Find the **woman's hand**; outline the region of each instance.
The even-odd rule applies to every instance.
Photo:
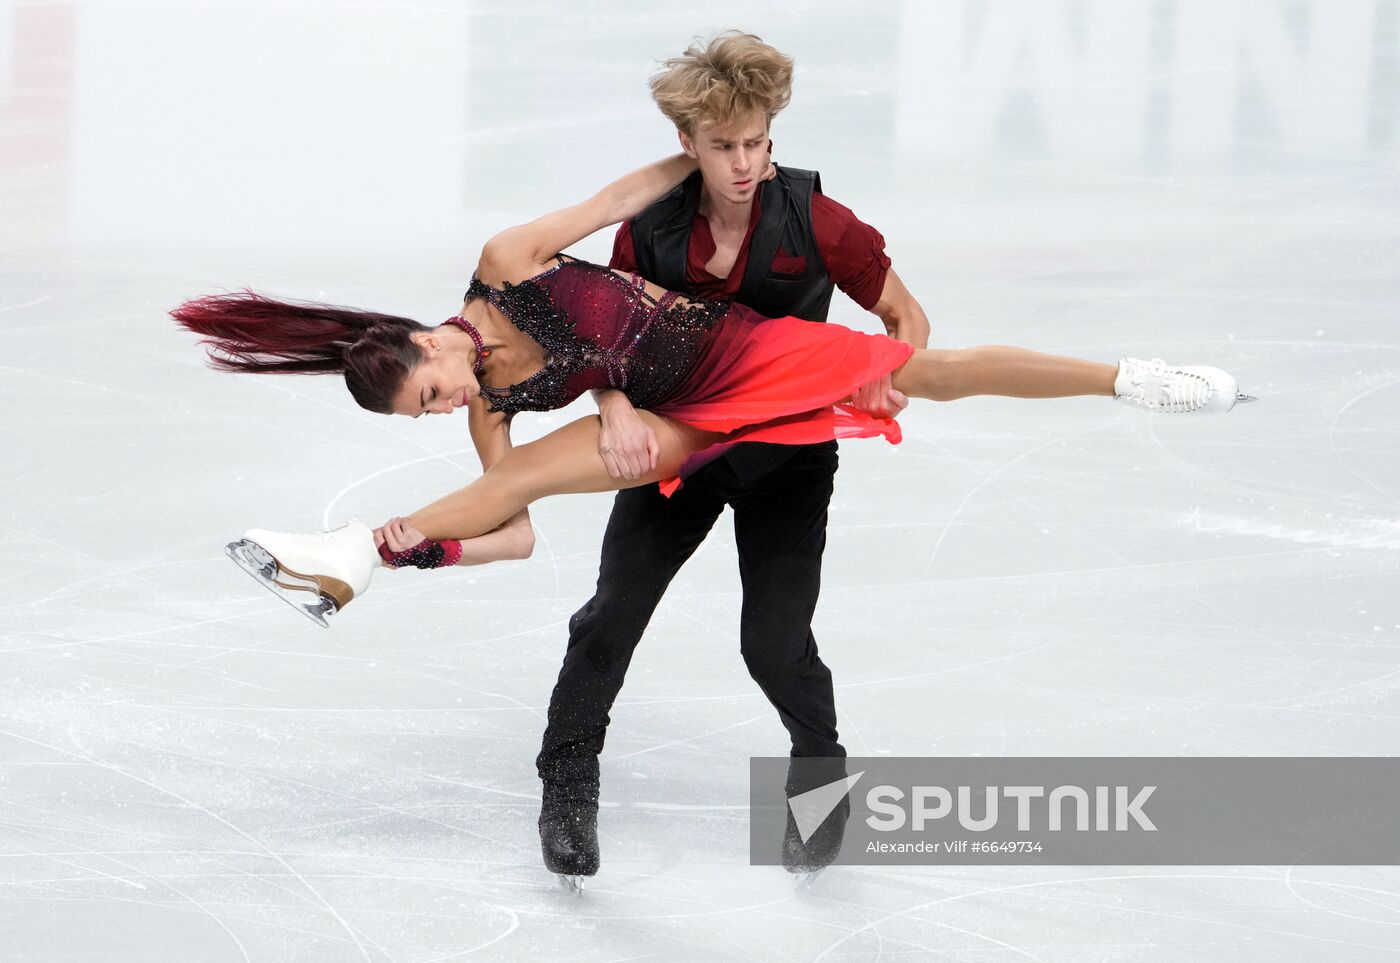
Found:
[[[773,180],[777,175],[777,170],[772,161],[772,157],[773,143],[771,138],[768,143],[767,152],[767,166],[765,172],[757,179],[761,182]]]
[[[396,552],[410,550],[425,540],[425,536],[413,526],[405,517],[395,517],[373,531],[376,548],[386,544],[391,552]]]
[[[601,427],[599,438],[599,454],[611,477],[636,480],[657,466],[659,455],[659,444],[653,430],[636,412],[630,401],[619,390],[605,392],[598,398]]]

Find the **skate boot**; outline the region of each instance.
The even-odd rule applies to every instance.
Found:
[[[837,858],[842,847],[845,826],[850,814],[850,799],[843,799],[805,842],[789,809],[782,849],[783,864],[786,871],[797,876],[797,888],[802,891],[811,886],[821,872]]]
[[[844,758],[793,756],[790,761],[785,793],[789,801],[782,848],[783,868],[796,876],[798,890],[808,888],[821,872],[837,858],[843,845],[845,826],[850,814],[848,788],[840,783],[848,778]],[[829,794],[832,790],[841,793],[840,800],[833,806]],[[803,814],[804,824],[799,826],[796,815]]]
[[[381,564],[372,531],[359,521],[352,522],[331,532],[316,534],[287,534],[258,529],[248,531],[242,540],[227,544],[226,553],[257,581],[300,612],[324,627],[329,627],[328,617],[337,613],[368,588],[374,571]]]
[[[1146,361],[1130,358],[1121,358],[1114,388],[1117,400],[1153,411],[1174,412],[1228,412],[1237,402],[1258,400],[1239,392],[1237,380],[1230,374],[1218,368],[1203,366],[1171,367],[1161,359]]]
[[[554,790],[546,786],[538,825],[544,862],[548,870],[558,875],[560,886],[577,895],[582,895],[585,878],[596,874],[601,863],[597,833],[597,799],[581,798],[580,794]]]

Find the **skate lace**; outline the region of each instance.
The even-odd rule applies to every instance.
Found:
[[[333,529],[314,532],[292,532],[282,533],[283,535],[301,539],[310,539],[318,541],[325,541],[342,534],[353,523],[345,523]]]
[[[1148,408],[1172,412],[1188,412],[1196,410],[1207,404],[1211,397],[1213,389],[1209,380],[1198,373],[1184,370],[1168,371],[1164,360],[1159,358],[1149,362],[1146,372],[1147,378],[1142,384],[1138,399]]]

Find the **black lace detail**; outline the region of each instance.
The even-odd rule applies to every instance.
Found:
[[[555,308],[547,291],[535,284],[536,277],[517,284],[506,281],[501,289],[494,289],[473,276],[466,298],[485,297],[516,327],[546,350],[545,366],[521,382],[502,388],[481,384],[482,394],[490,401],[490,411],[512,414],[524,410],[552,410],[567,404],[566,378],[586,366],[586,353],[575,350],[580,343],[573,335],[573,325],[564,313]],[[551,272],[563,265],[556,265]]]
[[[645,291],[644,281],[634,275],[631,281],[607,268],[560,254],[556,266],[518,284],[507,282],[498,290],[473,277],[466,299],[483,296],[516,327],[546,350],[546,365],[525,380],[507,387],[480,386],[493,411],[511,414],[527,410],[541,411],[561,408],[590,388],[617,388],[624,391],[635,406],[645,407],[670,397],[692,371],[700,355],[705,334],[731,307],[726,301],[679,301],[675,291],[653,300]],[[580,321],[589,333],[579,333]]]

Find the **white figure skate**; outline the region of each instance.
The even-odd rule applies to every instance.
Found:
[[[257,529],[248,531],[242,539],[228,544],[225,551],[236,564],[261,584],[303,614],[324,627],[329,627],[328,618],[341,610],[368,588],[374,571],[380,563],[372,531],[362,523],[354,521],[331,532],[316,534],[286,534]]]
[[[1117,400],[1153,411],[1220,413],[1230,411],[1237,402],[1256,401],[1256,397],[1240,393],[1236,378],[1222,369],[1206,366],[1169,367],[1161,358],[1148,361],[1122,357],[1114,386]]]

